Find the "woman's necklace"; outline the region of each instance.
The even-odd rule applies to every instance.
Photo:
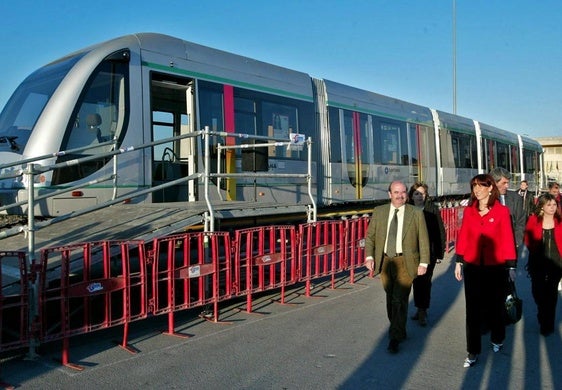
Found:
[[[550,229],[554,228],[554,219],[548,218],[543,218],[543,222],[542,225],[543,229]]]

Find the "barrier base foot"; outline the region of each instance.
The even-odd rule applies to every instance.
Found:
[[[213,316],[209,316],[201,314],[201,315],[198,317],[208,322],[219,324],[229,325],[233,323],[232,322],[224,321],[218,319]]]
[[[287,302],[286,300],[278,299],[271,299],[270,301],[274,303],[282,305],[291,306],[300,305],[304,303],[302,302],[295,303],[291,302]]]
[[[262,313],[246,309],[241,308],[237,308],[237,309],[239,312],[243,312],[247,314],[259,316],[264,316],[271,313]]]
[[[315,295],[308,293],[302,293],[299,295],[305,296],[307,298],[326,298],[329,296],[325,295]]]
[[[140,352],[139,350],[127,344],[125,344],[115,341],[116,344],[121,348],[132,354],[136,354]]]
[[[171,331],[164,331],[166,332],[162,332],[162,334],[170,336],[172,336],[180,338],[189,338],[193,336],[191,335],[182,333]]]
[[[61,364],[65,367],[69,368],[76,371],[82,371],[86,368],[85,367],[78,364],[71,363],[69,362],[65,363],[61,362]]]

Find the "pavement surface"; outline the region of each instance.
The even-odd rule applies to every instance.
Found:
[[[0,377],[5,384],[24,389],[248,389],[562,389],[562,348],[561,299],[558,304],[556,332],[548,337],[541,337],[536,319],[536,307],[530,294],[530,281],[520,268],[516,284],[520,297],[525,301],[522,321],[508,327],[504,348],[495,355],[489,347],[489,334],[483,336],[483,352],[475,366],[467,369],[461,366],[465,357],[464,296],[463,284],[454,279],[451,255],[436,267],[428,327],[422,327],[414,321],[408,320],[408,338],[401,344],[399,353],[391,354],[387,351],[388,333],[384,294],[379,278],[369,278],[362,269],[352,285],[347,275],[341,275],[333,290],[329,281],[315,283],[312,297],[304,296],[304,285],[286,292],[286,305],[275,302],[280,293],[254,298],[252,314],[245,311],[245,301],[230,302],[220,308],[220,324],[198,318],[199,309],[178,313],[175,318],[176,331],[189,336],[185,338],[167,335],[167,316],[161,316],[130,324],[129,344],[138,351],[133,354],[113,342],[122,338],[122,326],[70,338],[70,361],[84,367],[81,372],[61,365],[61,341],[41,346],[38,358],[15,357],[1,362]],[[410,313],[415,311],[411,302]]]

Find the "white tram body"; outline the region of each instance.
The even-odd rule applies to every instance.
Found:
[[[506,167],[514,176],[514,182],[525,178],[533,189],[541,186],[542,147],[536,141],[480,122],[330,81],[313,78],[306,74],[160,34],[142,33],[118,38],[83,49],[42,67],[25,79],[12,96],[0,115],[0,175],[18,171],[24,164],[12,165],[34,157],[47,156],[34,163],[47,166],[182,135],[208,127],[211,131],[246,134],[283,139],[293,132],[312,138],[312,172],[313,192],[320,207],[340,204],[367,203],[388,199],[387,189],[392,180],[402,180],[408,185],[416,181],[427,182],[432,196],[451,197],[469,193],[468,183],[471,177],[497,166]],[[49,170],[35,176],[34,185],[39,195],[71,187],[80,189],[36,201],[35,214],[55,216],[107,201],[114,197],[153,187],[204,170],[204,150],[199,139],[180,139],[119,155],[115,171],[112,158],[106,156]],[[216,152],[219,145],[231,144],[227,137],[215,136],[210,153],[213,171],[217,171],[217,155],[221,169],[231,172],[307,173],[307,152],[279,146],[241,149],[223,158]],[[221,183],[217,197],[244,202],[285,203],[308,203],[309,199],[304,182],[284,177],[265,177],[259,180],[239,178]],[[201,182],[180,184],[141,196],[131,197],[133,203],[201,201]],[[27,199],[27,183],[24,175],[0,179],[0,201],[5,205]],[[94,181],[116,173],[116,182]],[[11,213],[26,212],[24,206],[10,208]]]

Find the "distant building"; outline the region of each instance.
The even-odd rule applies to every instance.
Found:
[[[545,174],[547,178],[547,182],[556,181],[562,185],[562,137],[537,137],[536,139],[542,146],[544,150],[544,164]]]

